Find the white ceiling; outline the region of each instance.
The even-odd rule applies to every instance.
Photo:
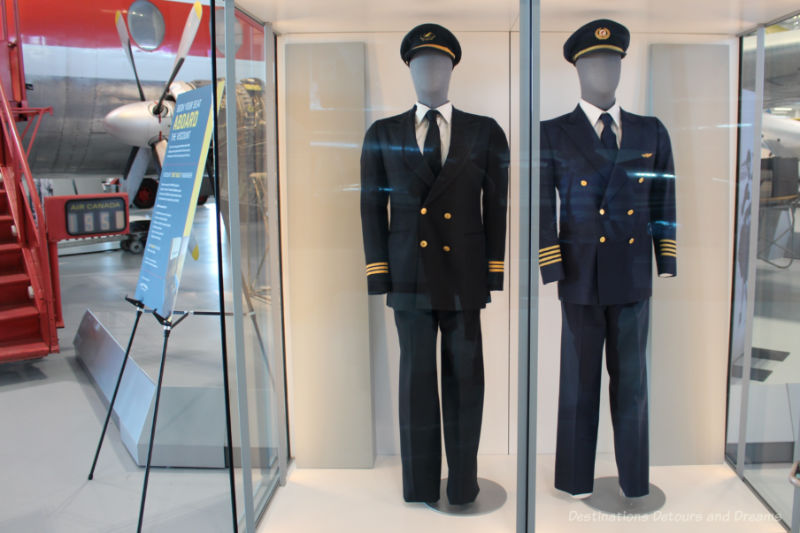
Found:
[[[417,24],[430,21],[442,24],[454,31],[506,31],[518,28],[519,0],[239,0],[236,4],[262,20],[272,22],[276,33],[298,33],[406,31]],[[600,8],[598,0],[542,0],[542,31],[571,31],[587,21],[597,18],[610,18],[620,21],[635,32],[658,33],[689,33],[735,35],[760,23],[769,22],[798,10],[798,0],[607,0]]]

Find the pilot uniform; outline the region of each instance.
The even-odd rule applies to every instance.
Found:
[[[449,474],[447,493],[450,504],[471,503],[478,494],[477,461],[484,393],[480,311],[490,299],[489,292],[503,287],[509,152],[505,134],[493,119],[460,111],[448,103],[440,107],[436,119],[441,136],[441,168],[437,176],[424,160],[422,143],[431,124],[425,118],[429,110],[420,103],[405,113],[374,122],[366,132],[361,159],[361,214],[369,294],[387,294],[387,303],[394,311],[401,351],[399,396],[400,432],[405,501],[436,502],[439,498],[441,467],[441,434],[436,362],[437,332],[442,331],[442,415]],[[402,42],[401,56],[408,63],[410,50],[427,46],[446,51],[456,63],[461,54],[454,36],[441,26],[426,24],[413,29]]]
[[[669,135],[659,119],[627,113],[616,105],[606,112],[582,100],[573,112],[541,123],[540,214],[540,239],[539,262],[543,283],[557,281],[562,308],[561,357],[555,487],[573,494],[591,493],[593,488],[603,347],[610,379],[610,402],[620,486],[627,497],[648,495],[649,485],[647,385],[645,355],[649,317],[649,301],[652,291],[652,258],[654,249],[659,276],[675,276],[677,262],[674,169]],[[596,50],[603,45],[623,54],[628,45],[613,38],[628,31],[615,22],[600,20],[581,28],[565,46],[565,56],[573,63],[577,52],[589,47]],[[608,126],[617,145],[605,146],[600,139]],[[558,218],[556,192],[560,201]]]

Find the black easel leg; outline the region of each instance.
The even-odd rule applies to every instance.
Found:
[[[92,480],[102,445],[113,410],[118,392],[120,387],[121,381],[129,356],[139,321],[143,312],[142,308],[137,307],[137,312],[135,320],[124,357],[112,397],[110,403],[96,451],[90,471],[87,479]]]
[[[159,372],[153,416],[147,457],[145,474],[144,479],[141,497],[140,511],[138,520],[137,533],[141,533],[142,529],[143,517],[146,499],[153,447],[162,385],[167,347],[170,333],[172,328],[170,324],[164,324],[164,339]]]

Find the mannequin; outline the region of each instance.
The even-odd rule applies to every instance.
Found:
[[[502,129],[493,119],[460,111],[447,100],[451,75],[462,55],[456,36],[437,24],[423,24],[411,30],[401,42],[401,58],[409,67],[418,103],[405,113],[375,121],[365,134],[361,162],[361,211],[368,293],[387,295],[387,305],[393,309],[400,348],[399,391],[400,440],[404,499],[408,502],[437,503],[440,499],[443,433],[448,469],[446,504],[460,506],[472,503],[478,496],[477,459],[483,408],[484,384],[480,311],[489,301],[489,292],[503,288],[508,172],[508,145]],[[441,413],[439,406],[439,378],[437,374],[437,342],[441,347]]]
[[[615,93],[620,80],[622,58],[618,53],[607,51],[598,51],[581,56],[575,63],[579,79],[582,99],[604,110],[610,109],[616,102]]]
[[[432,109],[439,107],[447,102],[450,81],[453,68],[452,60],[446,55],[431,49],[426,49],[417,53],[409,63],[410,72],[418,101]]]
[[[573,112],[541,123],[540,216],[540,269],[544,283],[557,281],[562,310],[561,353],[555,487],[579,498],[593,493],[600,390],[604,355],[608,371],[615,452],[621,492],[625,498],[641,498],[650,492],[646,353],[654,250],[657,269],[660,276],[675,276],[677,260],[674,165],[668,132],[657,118],[635,115],[619,108],[615,95],[630,36],[624,25],[605,19],[590,22],[573,33],[564,45],[564,58],[576,66],[582,98]]]

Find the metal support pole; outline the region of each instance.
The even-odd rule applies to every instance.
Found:
[[[213,113],[214,128],[213,137],[213,176],[215,203],[218,280],[218,287],[220,314],[221,348],[225,410],[226,435],[227,443],[226,460],[229,472],[229,488],[231,501],[232,523],[232,532],[238,533],[238,523],[234,466],[229,379],[227,345],[227,339],[223,266],[222,231],[222,219],[220,207],[219,156],[218,148],[219,144],[218,104],[217,67],[216,52],[217,48],[216,37],[216,11],[215,0],[210,0],[210,33],[211,37]]]

